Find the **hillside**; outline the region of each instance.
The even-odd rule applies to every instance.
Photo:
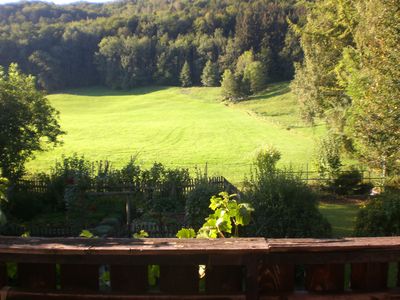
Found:
[[[249,171],[251,162],[259,149],[266,145],[275,145],[282,153],[282,164],[291,164],[301,167],[312,160],[314,140],[314,133],[321,131],[322,126],[312,129],[301,124],[297,112],[297,105],[286,83],[271,86],[264,93],[251,100],[237,104],[227,104],[220,101],[219,88],[196,88],[158,87],[134,89],[128,92],[119,92],[101,88],[71,90],[62,94],[53,94],[48,97],[51,103],[60,113],[61,126],[68,133],[63,137],[64,145],[51,151],[38,154],[36,159],[29,163],[28,170],[37,171],[45,171],[64,154],[69,155],[76,152],[92,160],[110,160],[119,166],[125,163],[132,155],[138,155],[138,161],[145,166],[157,161],[164,163],[172,167],[186,167],[192,169],[196,166],[203,168],[207,162],[209,173],[223,175],[235,182],[240,182]]]

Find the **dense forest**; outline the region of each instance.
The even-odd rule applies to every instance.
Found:
[[[302,59],[302,52],[298,38],[289,29],[289,22],[297,23],[304,13],[303,7],[295,4],[295,0],[278,1],[274,0],[241,1],[236,0],[132,0],[100,4],[80,3],[62,6],[40,2],[25,2],[0,6],[0,65],[7,66],[12,62],[17,62],[24,72],[36,75],[40,87],[48,91],[77,87],[103,84],[109,87],[125,89],[148,84],[177,85],[182,83],[182,75],[185,80],[184,85],[199,84],[207,82],[211,85],[219,84],[222,73],[226,70],[235,68],[239,57],[245,52],[251,50],[255,60],[268,81],[290,80],[294,73],[293,63]],[[211,80],[201,75],[207,64],[206,72],[213,72]]]

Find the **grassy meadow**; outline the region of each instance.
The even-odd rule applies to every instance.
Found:
[[[281,164],[302,168],[313,160],[315,137],[323,132],[324,126],[320,125],[313,128],[305,126],[300,120],[296,100],[290,91],[288,83],[279,83],[271,86],[263,93],[249,100],[236,104],[227,104],[220,100],[220,88],[204,88],[154,87],[140,88],[129,91],[115,91],[102,88],[78,89],[47,96],[51,103],[60,113],[61,128],[67,132],[63,137],[63,145],[47,152],[38,153],[35,159],[28,164],[28,171],[47,171],[61,155],[82,154],[90,160],[111,160],[115,166],[120,166],[127,162],[131,156],[136,156],[139,163],[145,167],[157,161],[172,167],[203,168],[207,162],[209,175],[222,175],[236,183],[242,181],[245,175],[249,173],[250,166],[257,152],[267,145],[273,145],[282,152]]]

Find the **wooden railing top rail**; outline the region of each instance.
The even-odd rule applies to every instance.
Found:
[[[400,237],[324,239],[274,239],[254,238],[224,239],[172,239],[168,238],[152,239],[132,239],[38,238],[0,237],[0,295],[5,292],[7,299],[60,299],[219,299],[303,299],[312,297],[322,299],[400,299],[400,292],[392,287],[400,287]],[[155,286],[148,281],[149,266],[159,265],[159,276]],[[109,274],[109,283],[105,290],[100,287],[99,279],[106,270]],[[9,278],[11,263],[16,263],[16,279]],[[205,266],[205,277],[200,280],[199,265]]]
[[[8,253],[29,254],[73,254],[96,255],[100,254],[107,255],[155,255],[172,253],[177,254],[198,254],[204,253],[227,254],[246,254],[257,253],[261,254],[285,252],[336,252],[360,250],[400,250],[400,237],[345,238],[337,239],[280,239],[246,238],[211,239],[187,239],[165,238],[128,239],[118,238],[94,238],[90,239],[84,238],[33,238],[7,237],[0,237],[0,254]]]

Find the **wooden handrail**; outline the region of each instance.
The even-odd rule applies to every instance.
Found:
[[[400,272],[396,274],[396,268],[389,268],[400,261],[400,237],[325,239],[275,239],[253,238],[227,239],[119,239],[41,238],[0,237],[0,283],[3,288],[2,293],[8,297],[3,299],[173,299],[274,299],[309,298],[378,299],[390,299],[390,297],[400,297],[396,290],[388,289],[388,275],[400,277]],[[148,265],[160,265],[160,275],[156,290],[148,286]],[[110,271],[110,289],[106,291],[99,289],[99,269]],[[9,263],[17,263],[17,280],[10,281],[6,270],[11,268]],[[199,265],[205,265],[205,283],[203,289],[199,288]],[[399,278],[395,285],[399,286]]]

